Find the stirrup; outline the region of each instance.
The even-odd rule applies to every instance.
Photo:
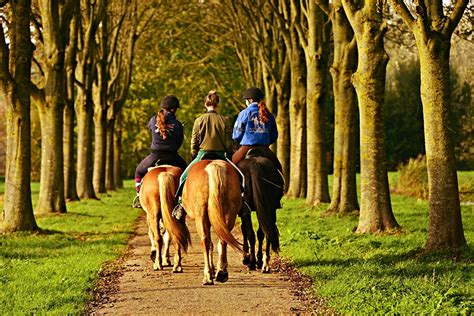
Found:
[[[184,219],[186,215],[186,213],[182,205],[178,204],[177,204],[172,211],[172,217],[177,220],[180,221]]]
[[[132,203],[132,207],[135,208],[142,208],[139,198],[139,195],[137,194],[134,199]]]

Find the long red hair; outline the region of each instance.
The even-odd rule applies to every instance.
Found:
[[[157,121],[156,126],[160,135],[163,139],[166,139],[168,135],[168,132],[166,128],[165,117],[165,109],[161,109],[157,114]]]
[[[265,103],[261,99],[258,103],[259,111],[259,116],[260,120],[264,123],[268,123],[269,119],[270,111],[267,107]]]

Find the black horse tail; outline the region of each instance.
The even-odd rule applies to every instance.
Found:
[[[253,201],[259,224],[271,246],[272,250],[278,253],[280,249],[279,240],[279,232],[276,223],[276,211],[279,201],[278,187],[274,186],[272,181],[275,175],[272,175],[272,171],[278,175],[278,171],[270,160],[265,158],[257,157],[249,165],[249,172],[251,188],[253,189]]]

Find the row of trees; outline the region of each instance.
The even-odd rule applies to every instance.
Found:
[[[469,1],[458,1],[451,7],[446,7],[441,0],[417,1],[412,7],[401,0],[392,0],[390,9],[383,0],[362,1],[352,0],[328,1],[320,0],[312,1],[282,0],[264,1],[252,0],[242,1],[228,0],[215,3],[226,16],[220,23],[227,27],[229,40],[233,42],[246,85],[264,86],[267,101],[275,107],[280,135],[276,150],[282,163],[290,197],[305,197],[309,205],[329,201],[325,140],[325,109],[330,73],[332,77],[335,113],[334,134],[334,181],[332,198],[328,213],[347,213],[359,209],[356,192],[355,175],[355,133],[357,124],[360,132],[360,160],[361,182],[360,215],[357,233],[387,231],[399,227],[392,211],[388,183],[384,134],[384,107],[386,68],[389,59],[384,47],[384,39],[390,23],[396,22],[395,11],[404,22],[406,31],[414,36],[420,62],[421,82],[421,98],[423,105],[424,135],[428,168],[430,221],[427,248],[459,247],[465,244],[461,218],[453,140],[450,129],[450,70],[449,66],[451,38]],[[359,110],[359,122],[355,122],[357,106]]]
[[[16,0],[12,1],[0,1],[2,28],[0,35],[0,93],[6,97],[7,127],[6,182],[2,231],[33,230],[37,228],[32,209],[30,186],[31,156],[30,123],[30,96],[38,110],[41,126],[41,168],[39,197],[35,213],[49,213],[66,212],[66,200],[76,200],[80,198],[97,198],[97,194],[112,190],[121,185],[119,173],[120,139],[115,137],[117,119],[123,107],[131,81],[133,60],[137,40],[160,8],[160,3],[131,0],[68,0],[63,1],[47,0]]]

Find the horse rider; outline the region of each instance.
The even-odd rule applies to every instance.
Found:
[[[193,127],[191,143],[191,153],[193,159],[181,176],[179,186],[176,195],[178,198],[178,203],[173,212],[173,217],[179,220],[183,218],[185,214],[185,210],[181,204],[181,196],[188,173],[190,167],[194,164],[202,160],[204,156],[210,153],[219,158],[227,161],[233,165],[232,161],[226,158],[232,156],[232,128],[227,119],[223,116],[217,113],[219,101],[219,97],[216,91],[211,90],[205,98],[204,105],[206,108],[206,113],[198,117],[195,121]],[[240,172],[234,164],[237,171]]]
[[[232,159],[233,163],[237,165],[246,155],[249,150],[253,148],[258,148],[264,151],[267,158],[271,160],[279,171],[282,172],[282,167],[277,157],[269,147],[269,146],[275,142],[278,136],[278,131],[274,115],[269,110],[263,100],[263,92],[258,88],[252,87],[244,90],[243,97],[246,101],[247,108],[240,112],[234,125],[232,138],[242,146],[233,154]]]
[[[152,117],[149,121],[148,126],[152,136],[151,153],[140,162],[136,169],[135,174],[136,190],[137,194],[132,205],[135,208],[140,208],[139,195],[142,180],[149,168],[157,164],[169,164],[181,168],[183,171],[187,166],[185,160],[178,154],[178,150],[182,144],[184,139],[183,126],[181,122],[176,119],[176,111],[180,107],[178,98],[173,95],[167,95],[161,100],[160,109],[157,114]]]

